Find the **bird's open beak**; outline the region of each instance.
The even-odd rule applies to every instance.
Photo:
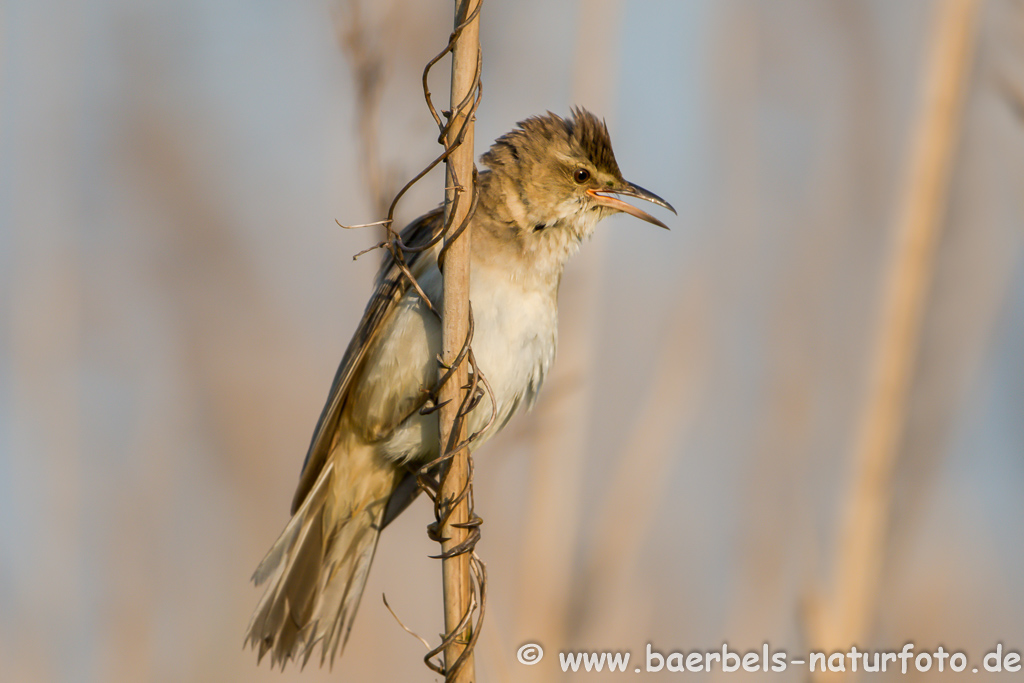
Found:
[[[593,189],[586,190],[593,199],[595,204],[626,213],[668,230],[668,226],[650,214],[638,208],[619,199],[615,195],[633,197],[651,202],[676,213],[675,209],[667,202],[655,194],[634,184],[627,182],[623,188]]]

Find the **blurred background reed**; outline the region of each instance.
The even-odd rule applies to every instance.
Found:
[[[313,2],[12,0],[0,8],[0,679],[6,681],[286,681],[241,648],[243,630],[259,594],[247,578],[284,523],[303,455],[335,367],[368,297],[376,256],[350,259],[377,236],[334,226],[381,219],[381,199],[436,153],[436,132],[418,94],[421,68],[448,37],[451,12],[447,2],[317,0]],[[477,125],[478,149],[528,115],[581,104],[607,117],[623,173],[681,209],[668,234],[625,217],[607,220],[563,278],[560,356],[539,405],[478,454],[476,487],[491,594],[476,664],[482,681],[561,681],[554,653],[569,648],[685,650],[809,649],[827,632],[836,576],[851,565],[844,535],[879,355],[885,355],[897,238],[912,188],[942,0],[749,0],[492,2],[483,13],[484,94]],[[983,0],[968,28],[957,116],[945,133],[950,172],[931,201],[935,248],[926,252],[902,400],[889,414],[895,423],[884,518],[875,539],[879,565],[858,641],[871,648],[961,649],[977,660],[997,643],[1024,648],[1024,173],[1024,1]],[[440,568],[424,529],[431,516],[422,500],[385,532],[348,650],[334,673],[307,670],[301,680],[431,680],[420,644],[403,632],[380,603],[382,592],[408,627],[430,638],[441,630]],[[440,202],[442,179],[420,184],[399,210],[406,221]],[[542,642],[550,659],[527,669],[514,659],[526,641]],[[803,681],[795,669],[773,680]]]

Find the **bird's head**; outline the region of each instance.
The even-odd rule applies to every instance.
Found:
[[[615,159],[606,125],[591,113],[578,107],[565,119],[551,113],[521,121],[515,130],[498,138],[481,160],[492,172],[502,187],[503,200],[508,207],[512,218],[523,230],[536,232],[558,227],[567,228],[578,238],[588,236],[601,218],[621,211],[666,229],[666,225],[650,214],[622,200],[620,196],[645,200],[675,212],[670,204],[655,194],[624,179]]]

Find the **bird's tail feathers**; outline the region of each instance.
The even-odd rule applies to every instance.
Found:
[[[305,499],[253,575],[257,586],[269,581],[268,589],[260,601],[248,625],[246,643],[257,650],[260,661],[267,652],[271,652],[271,665],[281,664],[282,670],[289,659],[306,664],[311,657],[316,644],[321,642],[321,665],[330,657],[331,665],[348,638],[374,555],[386,505],[397,480],[395,467],[381,462],[369,449],[347,454],[337,468],[333,457],[328,460]]]

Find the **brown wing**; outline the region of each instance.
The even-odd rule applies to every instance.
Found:
[[[299,508],[326,462],[332,446],[339,421],[350,391],[353,378],[358,374],[367,350],[398,302],[409,288],[409,283],[387,251],[377,278],[377,283],[360,323],[344,354],[331,386],[328,398],[317,423],[304,464],[298,487],[293,498],[292,514]],[[401,239],[407,247],[426,245],[442,226],[443,210],[439,208],[420,217],[401,231]],[[417,272],[423,259],[436,258],[436,249],[406,253],[405,261],[410,271]]]

